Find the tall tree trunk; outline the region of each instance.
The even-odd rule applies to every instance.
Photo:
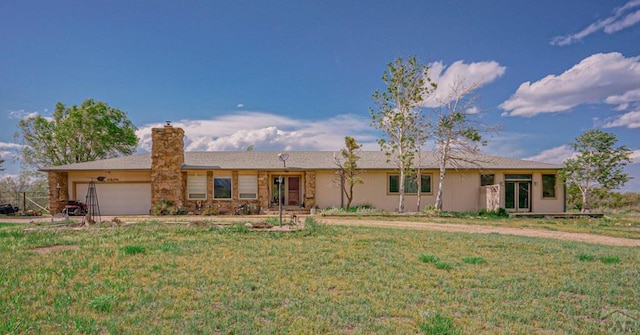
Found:
[[[421,190],[422,186],[421,177],[421,172],[419,168],[417,171],[416,184],[417,182],[417,212],[420,212],[421,200]]]
[[[587,190],[585,188],[584,192],[583,190],[581,190],[582,200],[582,208],[581,212],[584,213],[585,213],[589,210],[588,206],[589,207],[587,194]]]
[[[405,182],[404,184],[405,173],[404,168],[400,168],[399,185],[399,201],[398,212],[403,214],[404,210],[404,200]]]
[[[440,168],[439,175],[439,179],[438,188],[436,196],[435,205],[436,210],[441,211],[442,211],[443,203],[442,194],[443,196],[443,188],[446,174],[445,172],[445,168],[441,166]]]

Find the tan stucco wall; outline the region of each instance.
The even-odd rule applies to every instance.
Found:
[[[477,211],[481,209],[480,171],[448,171],[445,180],[445,186],[443,196],[443,210],[463,212]],[[353,204],[370,203],[376,208],[391,211],[396,211],[398,207],[399,195],[387,194],[387,175],[398,173],[392,170],[386,171],[368,171],[361,176],[365,184],[356,185],[354,189],[354,197]],[[562,212],[564,208],[564,188],[557,182],[555,199],[542,199],[542,174],[554,174],[556,171],[519,171],[485,171],[481,172],[495,174],[495,184],[503,183],[505,174],[532,174],[531,210],[535,212]],[[316,172],[316,201],[319,208],[334,207],[340,207],[340,188],[336,181],[334,172],[325,170]],[[422,211],[426,205],[434,205],[439,179],[438,171],[434,170],[423,171],[423,174],[430,174],[432,179],[432,193],[422,195],[420,209],[417,208],[417,195],[405,195],[405,211]],[[502,186],[500,197],[500,207],[504,207],[504,189]]]

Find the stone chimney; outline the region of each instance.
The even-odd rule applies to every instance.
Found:
[[[184,162],[184,131],[180,128],[174,128],[169,122],[162,128],[152,128],[151,171],[151,180],[152,206],[163,200],[167,200],[173,202],[176,207],[184,207],[184,193],[185,185],[182,170],[182,166]]]

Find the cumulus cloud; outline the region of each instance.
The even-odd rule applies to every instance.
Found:
[[[370,126],[368,118],[352,115],[340,115],[321,120],[310,120],[296,119],[278,115],[260,112],[237,112],[207,120],[182,120],[171,124],[185,130],[185,146],[187,151],[235,151],[244,150],[251,145],[257,150],[267,151],[320,150],[338,150],[344,146],[344,136],[348,135],[354,137],[363,145],[366,150],[379,150],[374,131]],[[151,146],[151,129],[155,127],[161,127],[163,124],[151,124],[142,127],[136,132],[140,140],[140,147],[142,151],[149,151]]]
[[[466,63],[462,61],[456,61],[448,67],[441,62],[436,62],[429,64],[429,78],[438,85],[436,90],[424,102],[425,107],[436,107],[442,104],[443,101],[452,97],[452,90],[458,88],[463,89],[477,86],[478,88],[488,84],[494,81],[505,73],[506,67],[502,66],[497,62],[493,61]]]
[[[535,155],[523,159],[527,160],[557,164],[561,164],[568,158],[575,156],[575,152],[567,145],[562,145],[557,147],[545,150]]]
[[[18,150],[23,148],[23,145],[18,143],[4,142],[0,141],[0,149],[7,149]]]
[[[604,128],[625,127],[628,128],[640,128],[640,111],[633,111],[607,119],[602,126]]]
[[[614,9],[609,17],[597,21],[591,24],[579,32],[564,36],[559,36],[552,39],[551,43],[552,45],[563,46],[572,44],[580,41],[584,38],[596,32],[603,31],[608,34],[612,34],[619,31],[632,26],[640,22],[640,11],[635,8],[640,6],[640,0],[631,0],[621,7]]]
[[[19,110],[15,111],[9,111],[9,116],[10,118],[19,119],[26,119],[35,117],[39,115],[39,113],[37,112],[27,112],[23,110]]]
[[[640,80],[640,56],[625,58],[621,53],[595,54],[584,59],[579,63],[560,75],[549,75],[535,83],[527,82],[523,83],[511,97],[500,105],[504,111],[503,116],[519,116],[530,117],[542,113],[552,113],[566,111],[576,106],[587,103],[604,103],[617,104],[623,107],[638,101],[638,84]]]

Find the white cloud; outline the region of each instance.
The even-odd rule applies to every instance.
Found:
[[[542,162],[557,164],[562,164],[566,159],[571,157],[575,155],[575,152],[567,145],[562,145],[557,147],[545,150],[536,155],[525,158],[523,159],[528,160]]]
[[[474,86],[481,87],[494,81],[505,73],[506,67],[502,66],[497,62],[493,61],[479,62],[475,62],[467,64],[460,60],[455,62],[448,67],[441,62],[436,62],[429,64],[430,69],[429,74],[430,79],[437,84],[437,88],[425,101],[424,105],[427,107],[438,107],[444,99],[451,97],[452,89],[462,80],[462,88],[468,88]]]
[[[632,164],[640,164],[640,150],[635,150],[631,152],[630,157],[633,162]]]
[[[504,111],[503,116],[521,116],[530,117],[542,113],[550,113],[566,111],[578,105],[589,103],[600,103],[624,99],[632,100],[638,97],[634,93],[640,82],[640,56],[625,58],[621,53],[599,53],[588,57],[560,75],[549,75],[535,83],[527,82],[523,83],[511,97],[500,105]]]
[[[37,112],[27,112],[23,110],[19,110],[15,111],[9,111],[9,116],[10,118],[19,119],[23,119],[32,118],[37,116],[40,114]]]
[[[244,108],[245,105],[241,103],[239,103],[239,105],[238,103],[236,107],[239,108]]]
[[[554,45],[563,46],[575,43],[590,35],[599,31],[603,31],[608,34],[612,34],[619,31],[632,26],[640,22],[640,10],[630,13],[628,12],[634,8],[640,6],[640,0],[631,0],[621,7],[616,8],[612,11],[612,15],[604,19],[596,21],[577,33],[564,36],[559,36],[552,39],[551,44]]]
[[[612,118],[602,125],[603,128],[608,128],[621,127],[632,128],[630,129],[640,128],[640,111],[632,111],[634,112],[629,112]]]
[[[182,128],[185,132],[185,146],[187,151],[233,151],[244,150],[252,144],[256,150],[268,151],[293,150],[338,150],[344,146],[344,136],[353,136],[370,151],[379,149],[374,131],[369,124],[369,119],[353,115],[340,115],[324,120],[309,120],[295,119],[273,114],[258,112],[239,112],[207,120],[184,120],[173,122],[173,126]],[[137,132],[142,150],[149,151],[151,144],[151,129],[155,127],[162,127],[161,123],[142,126]]]
[[[1,142],[0,140],[0,149],[9,149],[18,150],[23,148],[23,146],[22,144],[7,142]]]

